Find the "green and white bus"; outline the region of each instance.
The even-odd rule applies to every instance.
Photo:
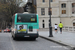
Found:
[[[12,18],[12,29],[11,27],[12,31],[11,33],[13,38],[14,39],[23,37],[24,38],[33,38],[35,41],[37,37],[38,39],[39,34],[38,33],[39,25],[39,21],[38,14],[26,14],[20,13],[16,13]]]

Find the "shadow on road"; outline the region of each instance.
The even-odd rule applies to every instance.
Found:
[[[30,38],[18,38],[14,41],[37,41],[37,40]]]

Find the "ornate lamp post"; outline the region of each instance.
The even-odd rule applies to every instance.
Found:
[[[51,20],[51,8],[50,4],[51,0],[49,0],[49,15],[50,19],[49,24],[49,37],[53,37],[52,32]]]

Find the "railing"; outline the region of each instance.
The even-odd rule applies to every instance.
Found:
[[[64,26],[63,29],[63,31],[75,32],[75,27],[74,26],[72,27]]]
[[[61,29],[64,31],[73,32],[75,32],[75,27],[71,27],[65,26]],[[43,31],[49,31],[49,28],[41,28],[38,30]],[[53,26],[52,28],[53,32],[55,29]],[[60,30],[59,26],[58,28],[58,32]]]

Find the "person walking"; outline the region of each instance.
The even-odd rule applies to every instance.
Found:
[[[58,26],[59,26],[60,30],[61,35],[62,33],[63,23],[62,25],[61,21]]]
[[[56,34],[57,32],[58,25],[56,24],[54,25],[55,29]]]

